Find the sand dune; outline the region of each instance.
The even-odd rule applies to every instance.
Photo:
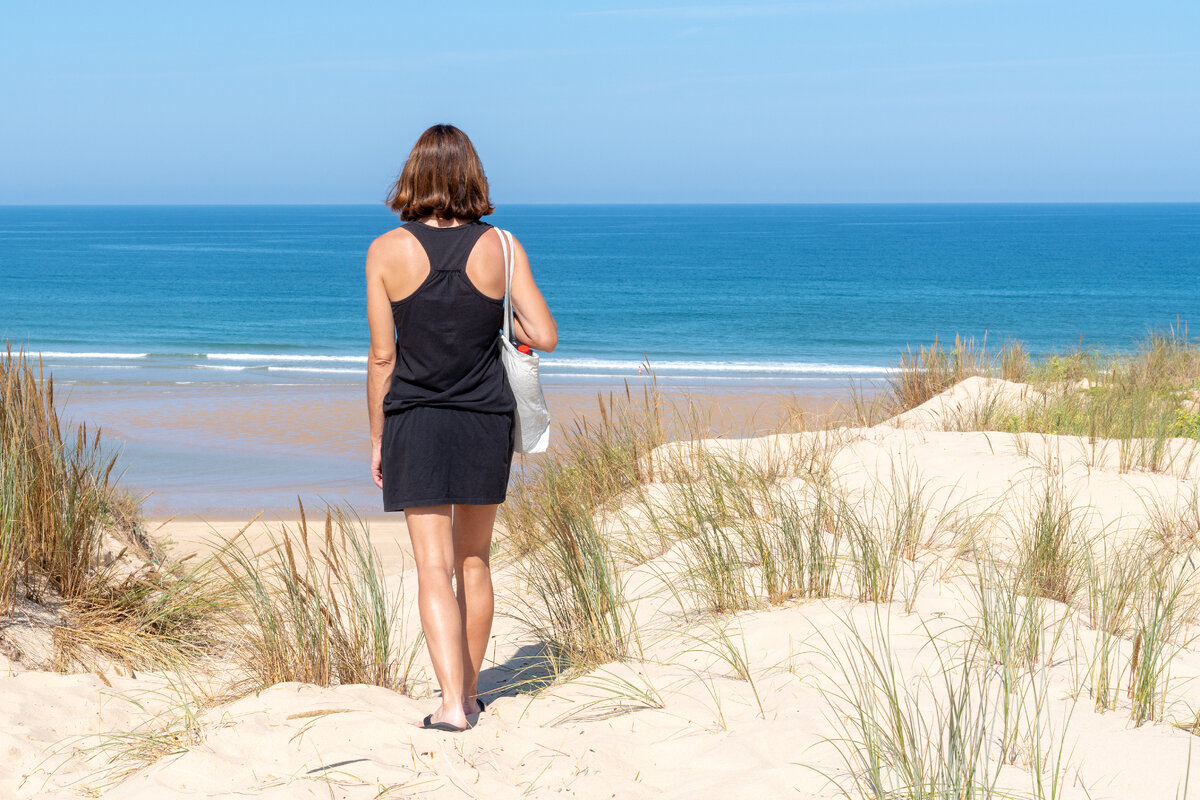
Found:
[[[975,578],[982,565],[967,552],[969,544],[1007,554],[1046,485],[1060,486],[1095,553],[1124,542],[1148,547],[1148,528],[1169,509],[1183,514],[1195,498],[1198,465],[1182,464],[1162,472],[1121,472],[1110,444],[1076,437],[942,431],[939,420],[991,395],[1012,403],[1030,400],[1027,387],[973,378],[928,404],[877,427],[668,445],[652,456],[660,465],[700,452],[726,454],[760,465],[791,464],[781,486],[803,496],[806,479],[796,465],[821,460],[837,490],[874,512],[894,480],[909,479],[930,503],[918,554],[901,566],[896,601],[877,605],[844,596],[767,606],[717,617],[700,613],[686,593],[670,594],[685,559],[673,545],[624,573],[641,641],[640,658],[604,666],[535,691],[517,686],[538,672],[537,644],[514,619],[500,616],[482,682],[490,705],[473,729],[459,736],[425,732],[412,725],[434,707],[427,661],[413,698],[372,686],[277,685],[254,695],[200,708],[191,723],[168,675],[31,673],[11,664],[0,682],[0,784],[11,797],[236,797],[304,798],[447,797],[713,798],[857,796],[848,764],[847,704],[837,696],[855,685],[846,670],[855,653],[871,653],[897,666],[917,718],[937,730],[941,690],[979,612]],[[1017,796],[1034,796],[1035,773],[1058,773],[1065,784],[1054,796],[1066,798],[1180,798],[1195,737],[1169,723],[1193,721],[1200,701],[1200,652],[1188,645],[1195,618],[1180,621],[1163,721],[1134,726],[1125,692],[1118,692],[1117,709],[1096,714],[1087,674],[1097,649],[1097,633],[1088,626],[1086,603],[1047,602],[1044,634],[1055,639],[1024,678],[1030,723],[1042,738],[1007,758],[993,746],[994,785]],[[155,742],[152,760],[105,764],[115,750],[105,733],[138,730],[175,732]],[[502,609],[512,608],[522,589],[516,564],[494,570]],[[416,579],[400,547],[386,558],[393,585],[412,594]],[[633,510],[609,515],[607,530],[616,537],[646,537]],[[193,543],[198,531],[167,526],[158,535]],[[729,642],[749,667],[741,676],[717,641]],[[659,482],[650,494],[668,503],[678,488]],[[389,546],[400,529],[378,530]],[[1000,664],[979,674],[1000,675]]]

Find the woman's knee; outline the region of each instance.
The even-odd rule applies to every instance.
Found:
[[[455,571],[452,565],[442,560],[438,560],[429,562],[417,564],[418,589],[425,589],[439,588],[443,586],[451,586]]]
[[[456,572],[465,581],[477,581],[483,579],[490,580],[490,564],[487,555],[469,555],[460,559],[456,567]]]

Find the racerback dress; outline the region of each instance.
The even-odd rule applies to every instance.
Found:
[[[415,237],[428,256],[431,271],[423,283],[409,297],[391,303],[396,330],[397,358],[390,386],[383,402],[385,417],[381,452],[384,510],[398,511],[413,507],[459,504],[497,504],[505,500],[512,458],[515,402],[500,358],[499,333],[503,323],[503,300],[486,296],[475,287],[464,270],[476,241],[493,226],[479,220],[443,229],[413,221],[401,226]]]

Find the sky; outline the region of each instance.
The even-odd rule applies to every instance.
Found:
[[[1200,202],[1200,3],[1195,0],[843,0],[674,6],[619,0],[587,2],[228,2],[0,1],[0,203],[380,203],[419,133],[434,123],[451,122],[470,134],[484,161],[496,203]]]

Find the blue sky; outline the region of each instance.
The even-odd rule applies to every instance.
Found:
[[[5,3],[0,31],[0,203],[370,203],[380,201],[417,135],[430,124],[449,121],[469,132],[482,154],[497,202],[717,202],[1198,201],[1200,191],[1200,2],[1023,0],[856,0],[675,6],[601,1],[591,3],[213,2],[89,2]]]

